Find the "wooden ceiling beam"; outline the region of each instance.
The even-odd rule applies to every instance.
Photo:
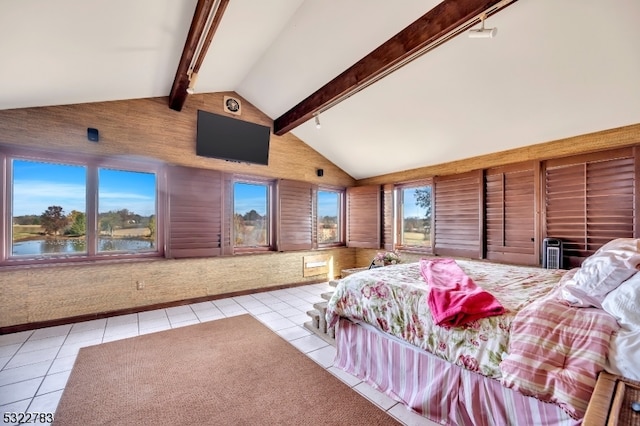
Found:
[[[467,25],[482,14],[486,13],[499,4],[503,0],[445,0],[405,28],[322,87],[310,95],[274,121],[274,134],[283,135],[310,119],[316,114],[329,108],[364,87],[374,82],[397,67],[405,65],[418,53],[462,26]]]
[[[169,97],[169,108],[180,112],[187,98],[187,91],[190,82],[189,69],[193,63],[193,72],[197,75],[204,59],[209,46],[226,8],[229,0],[219,0],[219,4],[212,19],[211,24],[207,30],[207,22],[212,12],[217,0],[198,0],[194,14],[180,60]],[[202,39],[202,45],[198,53],[198,46]],[[194,62],[194,56],[198,55]]]

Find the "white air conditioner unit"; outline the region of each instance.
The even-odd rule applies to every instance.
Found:
[[[543,245],[542,249],[543,253],[543,260],[542,264],[543,268],[552,269],[562,269],[563,265],[563,245],[561,240],[556,238],[545,238],[543,241]]]

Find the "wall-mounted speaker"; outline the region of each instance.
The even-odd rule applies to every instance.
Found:
[[[87,134],[88,140],[94,142],[98,142],[99,140],[99,133],[98,129],[94,128],[88,128],[87,130]]]
[[[318,177],[322,177],[324,174],[324,170],[322,169],[317,169],[317,175]]]

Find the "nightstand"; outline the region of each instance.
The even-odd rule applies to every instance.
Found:
[[[583,422],[583,426],[607,425],[607,426],[620,425],[636,425],[640,426],[640,413],[634,412],[631,408],[632,401],[640,401],[640,382],[633,381],[622,377],[613,375],[603,371],[599,374],[597,382],[586,412]]]

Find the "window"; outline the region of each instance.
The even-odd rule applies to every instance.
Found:
[[[13,184],[11,222],[11,256],[36,257],[54,255],[87,254],[86,237],[86,167],[15,159],[12,163],[12,180]]]
[[[7,193],[9,202],[3,214],[7,219],[8,226],[6,250],[0,250],[0,263],[32,263],[89,259],[119,256],[159,256],[161,252],[156,232],[157,222],[157,167],[138,162],[112,161],[100,158],[100,164],[111,166],[101,168],[79,155],[69,155],[62,160],[55,154],[47,155],[41,154],[36,158],[17,149],[6,156],[7,174],[7,187],[0,188],[0,192]]]
[[[234,247],[239,248],[266,248],[270,246],[270,217],[269,213],[270,207],[270,184],[264,183],[242,182],[234,182],[234,216],[233,227]]]
[[[342,192],[325,190],[317,190],[317,241],[319,245],[326,244],[334,244],[342,242],[341,219]]]
[[[404,187],[398,188],[398,216],[399,220],[398,227],[398,243],[402,248],[432,249],[432,185],[422,185],[422,186]]]
[[[156,226],[156,183],[155,174],[150,173],[105,169],[98,169],[98,251],[103,252],[123,251],[127,252],[150,251],[155,250]]]

